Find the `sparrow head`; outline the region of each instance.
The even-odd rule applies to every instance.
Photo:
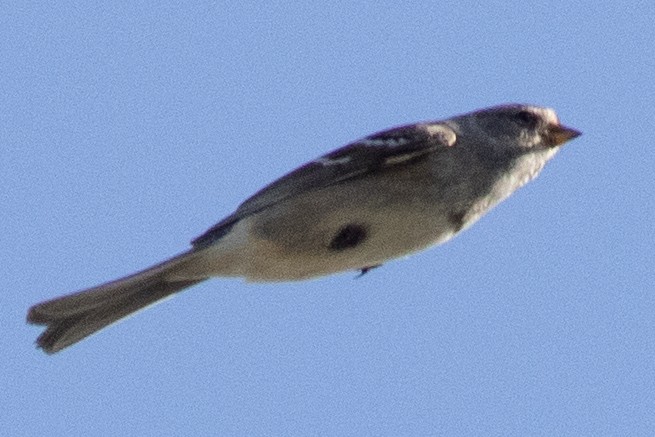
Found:
[[[493,142],[493,148],[517,148],[534,151],[557,148],[566,142],[579,136],[581,132],[571,128],[561,125],[555,111],[550,108],[521,104],[509,104],[485,109],[460,116],[453,119],[460,132],[475,132],[475,135]]]

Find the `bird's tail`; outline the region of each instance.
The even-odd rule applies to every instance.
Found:
[[[190,251],[132,275],[88,289],[40,303],[30,308],[27,318],[28,323],[47,326],[45,330],[37,339],[36,344],[47,353],[55,353],[138,311],[180,291],[208,279],[203,278],[180,280],[169,279],[193,257],[194,252]]]

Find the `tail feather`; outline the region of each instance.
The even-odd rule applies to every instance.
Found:
[[[77,313],[69,311],[61,315],[50,314],[46,316],[40,313],[38,305],[29,312],[28,322],[46,325],[46,330],[38,337],[36,342],[38,346],[48,353],[54,353],[74,344],[112,324],[173,294],[198,283],[203,281],[201,280],[156,284],[143,289],[132,290],[131,294],[120,297],[113,301],[104,301],[94,308],[87,308]]]
[[[182,290],[207,279],[203,278],[183,280],[170,280],[166,278],[189,259],[189,252],[130,276],[95,287],[35,305],[28,312],[27,321],[32,324],[45,325],[46,329],[37,339],[36,344],[47,353],[55,353],[134,313]]]

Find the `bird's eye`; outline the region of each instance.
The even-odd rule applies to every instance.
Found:
[[[515,118],[523,125],[531,128],[536,127],[539,121],[538,117],[532,112],[524,110],[517,113]]]

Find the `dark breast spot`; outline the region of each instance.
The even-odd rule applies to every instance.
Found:
[[[357,224],[347,224],[339,229],[339,230],[333,238],[328,247],[332,250],[338,251],[356,247],[364,241],[367,237],[367,230],[363,225]]]
[[[455,230],[455,232],[459,232],[462,228],[464,225],[464,219],[467,213],[463,212],[455,212],[450,214],[449,213],[448,220]]]

